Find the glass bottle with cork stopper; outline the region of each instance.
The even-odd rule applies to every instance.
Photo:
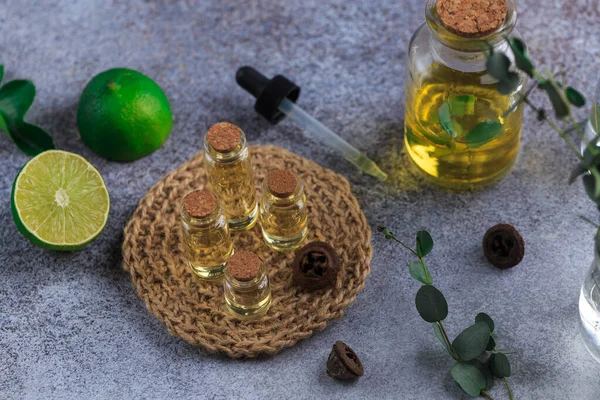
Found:
[[[213,191],[220,200],[228,220],[230,230],[250,230],[256,222],[258,213],[258,205],[256,197],[256,192],[249,151],[244,133],[238,126],[225,122],[221,122],[211,126],[204,138],[205,158],[209,188]]]
[[[217,279],[222,276],[227,262],[233,252],[233,245],[226,219],[219,201],[214,194],[206,189],[191,192],[185,196],[181,203],[180,211],[184,248],[184,255],[193,272],[200,277],[206,279]]]
[[[238,250],[231,258],[228,262],[225,272],[224,291],[225,303],[228,310],[238,319],[250,319],[257,318],[265,314],[271,306],[271,291],[269,281],[264,263],[257,255],[250,251],[244,250]]]
[[[501,52],[511,56],[507,36],[521,38],[515,28],[516,12],[513,0],[428,0],[426,7],[426,22],[421,25],[412,37],[407,58],[406,77],[405,149],[416,166],[437,184],[454,189],[476,188],[495,181],[508,171],[518,153],[522,125],[523,105],[513,107],[526,91],[525,74],[512,70],[507,78],[512,84],[508,86],[499,82],[486,72],[486,51]]]
[[[269,246],[279,251],[288,251],[299,247],[307,237],[307,227],[308,213],[303,185],[295,174],[288,170],[276,170],[269,173],[263,187],[260,205],[260,222],[264,239]]]

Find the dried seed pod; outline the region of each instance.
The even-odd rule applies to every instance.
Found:
[[[357,378],[364,375],[364,368],[359,358],[353,350],[348,345],[338,340],[334,345],[327,362],[327,374],[336,379],[348,380]]]
[[[293,269],[293,280],[294,284],[302,288],[310,291],[320,289],[327,287],[334,286],[336,281],[339,268],[339,262],[338,257],[333,247],[326,243],[317,241],[307,244],[296,252],[292,267]]]
[[[483,240],[483,245],[484,255],[491,264],[501,269],[507,269],[515,266],[520,263],[524,256],[525,245],[522,237],[518,231],[514,226],[507,224],[498,224],[489,229],[485,234]]]

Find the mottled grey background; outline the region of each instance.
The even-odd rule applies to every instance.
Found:
[[[25,399],[121,398],[176,399],[311,399],[315,398],[464,399],[447,372],[452,364],[427,323],[423,322],[414,309],[413,297],[418,287],[404,267],[409,256],[398,246],[375,235],[372,271],[365,289],[343,319],[330,325],[325,331],[272,358],[241,362],[207,354],[174,337],[144,308],[121,265],[122,230],[140,198],[153,183],[199,150],[203,134],[212,123],[226,119],[243,127],[252,143],[278,144],[346,175],[372,227],[384,223],[408,241],[419,228],[430,228],[436,242],[430,261],[434,280],[448,298],[450,310],[446,325],[452,337],[471,322],[476,313],[484,310],[496,319],[502,346],[517,349],[511,379],[517,399],[597,399],[600,394],[600,367],[587,353],[578,334],[578,293],[592,256],[593,228],[578,217],[597,213],[579,185],[567,186],[568,172],[576,161],[555,133],[537,123],[530,112],[526,118],[521,156],[515,169],[496,186],[474,193],[451,194],[423,184],[400,157],[403,120],[404,65],[409,38],[423,19],[424,0],[362,1],[355,0],[255,1],[111,1],[3,0],[0,9],[0,61],[6,66],[6,79],[31,78],[39,90],[28,119],[52,132],[59,148],[79,153],[91,161],[105,177],[113,204],[108,225],[101,237],[82,251],[64,254],[36,249],[20,236],[13,223],[9,207],[10,189],[16,173],[28,158],[18,152],[5,134],[0,136],[0,398]],[[119,164],[101,159],[84,146],[78,136],[75,120],[77,99],[89,78],[106,69],[120,66],[136,69],[154,78],[169,96],[175,116],[174,132],[161,150],[135,163]],[[519,1],[520,29],[539,65],[555,70],[566,68],[573,84],[590,97],[599,78],[600,40],[600,7],[597,0]],[[376,183],[305,137],[288,121],[273,128],[252,111],[253,100],[233,81],[237,66],[251,64],[268,74],[285,73],[304,88],[299,104],[392,171],[392,185]],[[498,271],[484,261],[479,243],[486,229],[497,222],[515,223],[525,238],[527,249],[524,261],[511,271]],[[335,340],[347,341],[365,363],[366,375],[356,384],[341,384],[325,376],[325,360]],[[490,392],[497,399],[507,398],[500,385]]]

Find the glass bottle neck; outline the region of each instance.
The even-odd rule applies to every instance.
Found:
[[[285,197],[278,197],[272,194],[269,190],[267,182],[265,182],[263,188],[263,195],[267,198],[269,204],[286,205],[290,204],[294,204],[301,200],[302,200],[304,192],[304,185],[299,181],[294,192],[294,193],[289,196]]]
[[[232,287],[236,289],[246,289],[254,287],[258,285],[265,279],[266,275],[266,268],[264,262],[263,262],[260,267],[258,272],[254,278],[250,280],[239,280],[232,275],[226,268],[225,271],[225,278],[228,284]]]
[[[213,148],[209,143],[207,139],[208,135],[205,136],[204,141],[204,149],[207,156],[220,163],[232,163],[246,156],[248,152],[248,148],[246,139],[244,134],[242,133],[240,138],[240,142],[238,146],[230,152],[220,152]]]
[[[180,206],[180,214],[182,219],[188,224],[200,228],[204,227],[208,228],[217,224],[219,224],[220,220],[224,218],[223,212],[220,203],[217,203],[217,206],[213,212],[205,217],[199,218],[193,217],[187,212],[186,212],[182,202]]]
[[[516,7],[513,0],[507,0],[507,13],[503,23],[497,30],[483,37],[464,37],[456,34],[446,29],[440,19],[436,6],[438,0],[427,0],[425,16],[427,25],[434,39],[444,46],[462,53],[482,53],[489,48],[489,45],[495,46],[505,42],[504,38],[509,36],[512,32],[516,25],[517,17]]]

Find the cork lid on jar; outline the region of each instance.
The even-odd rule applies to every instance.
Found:
[[[446,29],[455,34],[463,37],[472,38],[487,36],[500,28],[505,20],[508,10],[507,0],[437,0],[436,10],[442,23]]]
[[[236,279],[240,281],[249,281],[255,278],[259,272],[262,261],[255,253],[245,250],[237,250],[229,260],[226,267],[228,272]]]
[[[298,179],[295,174],[288,170],[275,170],[270,172],[267,178],[267,186],[270,193],[277,197],[282,198],[288,197],[292,195],[296,190],[298,183]]]
[[[201,190],[196,190],[186,195],[183,201],[183,208],[186,213],[193,218],[205,218],[213,213],[217,206],[216,196],[207,189],[203,189]]]
[[[213,125],[208,131],[206,135],[208,144],[219,153],[228,153],[236,149],[241,144],[242,130],[236,125],[226,122],[220,122]]]

